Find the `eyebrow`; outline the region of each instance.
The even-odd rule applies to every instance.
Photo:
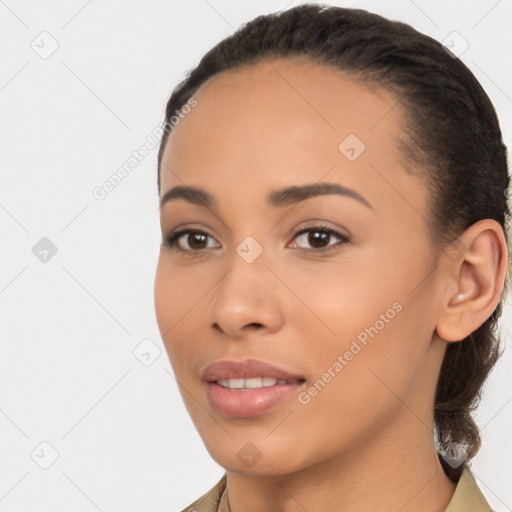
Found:
[[[283,207],[293,205],[313,197],[321,195],[330,195],[335,194],[354,199],[369,208],[373,210],[373,208],[367,200],[357,192],[349,188],[333,183],[324,183],[305,184],[301,186],[294,186],[272,191],[268,194],[266,204],[273,207]],[[187,186],[175,186],[164,194],[160,201],[160,211],[167,202],[181,199],[193,204],[210,208],[217,208],[217,202],[213,196],[205,190],[197,187]]]

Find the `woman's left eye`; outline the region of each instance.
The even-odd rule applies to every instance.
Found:
[[[334,249],[337,245],[347,243],[349,242],[348,238],[340,233],[330,228],[324,227],[314,227],[310,228],[304,229],[295,235],[294,240],[308,244],[312,247],[298,247],[310,251],[321,252],[327,250]],[[332,244],[333,238],[338,239],[338,243]]]

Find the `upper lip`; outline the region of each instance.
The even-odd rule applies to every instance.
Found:
[[[301,375],[290,373],[278,367],[259,360],[249,359],[243,361],[225,360],[220,360],[208,365],[204,370],[202,374],[203,381],[214,382],[218,380],[223,380],[258,377],[270,377],[290,381],[299,381],[304,379]]]

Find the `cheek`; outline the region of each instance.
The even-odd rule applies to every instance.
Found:
[[[371,326],[379,319],[379,315],[389,310],[397,299],[398,295],[388,283],[383,290],[378,290],[378,284],[383,281],[382,275],[386,271],[376,268],[375,264],[366,263],[348,257],[337,261],[323,262],[302,262],[282,268],[280,274],[290,290],[280,297],[281,303],[286,309],[290,327],[300,333],[299,339],[307,344],[308,351],[322,358],[322,354],[337,349],[341,349],[363,330]],[[322,339],[323,342],[310,345],[312,339]],[[395,310],[390,310],[390,316],[394,316]]]
[[[165,255],[161,255],[158,262],[155,278],[154,295],[156,319],[164,345],[174,370],[174,361],[183,357],[182,352],[186,345],[177,343],[173,340],[183,339],[182,329],[187,326],[187,318],[193,311],[194,305],[196,305],[201,294],[194,284],[194,280],[189,278],[186,272],[180,272],[167,262]],[[194,337],[187,339],[191,345]]]
[[[160,329],[165,333],[176,328],[191,315],[202,300],[206,299],[205,295],[213,284],[212,276],[208,274],[207,268],[202,273],[198,266],[178,266],[172,263],[171,258],[163,251],[159,258],[156,271],[154,291],[156,316]]]
[[[154,301],[156,318],[162,338],[165,344],[166,335],[172,327],[172,320],[175,316],[176,306],[176,294],[172,292],[173,286],[171,274],[163,261],[162,256],[160,256],[157,266],[154,287]]]
[[[422,359],[406,337],[407,326],[403,316],[408,313],[403,309],[384,325],[374,322],[359,331],[356,335],[340,333],[336,336],[324,336],[321,341],[324,345],[322,352],[317,349],[304,352],[310,362],[311,378],[304,393],[299,397],[295,420],[304,427],[306,433],[323,432],[324,440],[315,437],[315,443],[326,447],[326,456],[333,445],[345,447],[366,440],[376,425],[385,425],[398,415],[403,408],[402,400],[416,386],[415,382],[421,372]],[[359,328],[346,328],[353,331]]]
[[[324,397],[312,400],[318,403],[326,401],[358,407],[361,401],[374,403],[394,396],[385,385],[395,390],[406,390],[419,368],[428,348],[428,329],[423,333],[418,332],[417,319],[425,304],[407,296],[409,283],[403,276],[407,274],[407,269],[401,266],[403,274],[399,280],[396,270],[388,264],[381,268],[376,263],[367,266],[359,260],[337,265],[319,265],[314,273],[295,270],[293,277],[290,270],[288,277],[294,291],[300,292],[300,301],[296,299],[287,302],[293,307],[288,312],[301,352],[307,356],[310,379],[318,383],[311,395]]]

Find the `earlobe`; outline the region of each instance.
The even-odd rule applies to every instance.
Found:
[[[443,339],[450,342],[454,342],[462,340],[477,329],[489,318],[498,304],[503,290],[508,261],[508,251],[503,229],[497,222],[491,219],[484,219],[472,225],[458,238],[457,245],[465,247],[465,251],[457,251],[457,257],[453,259],[453,252],[446,252],[443,268],[444,276],[453,283],[453,286],[447,286],[436,326],[436,332]]]

